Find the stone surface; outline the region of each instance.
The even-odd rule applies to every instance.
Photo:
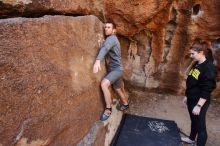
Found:
[[[52,14],[69,15],[75,15],[77,16],[93,14],[100,17],[100,18],[104,18],[103,13],[103,1],[92,0],[86,1],[88,0],[61,0],[63,1],[57,0],[0,0],[0,18],[15,17],[19,16],[30,17],[37,17],[42,16],[46,14],[49,15],[49,14],[54,15]]]
[[[122,47],[127,56],[124,62],[126,75],[125,78],[133,84],[158,91],[169,92],[183,94],[185,89],[185,81],[187,74],[187,70],[191,63],[191,60],[188,56],[188,50],[195,40],[199,39],[209,43],[215,57],[215,64],[219,73],[219,59],[218,55],[219,50],[220,26],[220,18],[219,14],[220,2],[216,0],[210,1],[204,1],[200,0],[194,1],[188,1],[185,0],[181,1],[175,1],[168,3],[165,8],[155,14],[153,18],[143,26],[136,27],[141,31],[136,34],[136,30],[130,27],[123,27],[127,30],[119,31],[128,37],[126,39],[123,35],[122,43]],[[218,85],[213,94],[215,98],[219,97],[219,92],[220,88],[219,83],[219,76],[217,77]],[[124,17],[133,18],[132,16],[137,14],[131,10],[133,13],[125,15]],[[130,25],[137,22],[133,19],[126,23]],[[129,11],[129,5],[126,10],[117,12],[120,13],[124,13],[124,11]],[[194,7],[200,5],[200,11]],[[136,47],[134,47],[133,42],[136,42]],[[138,5],[132,9],[138,9]],[[119,18],[123,20],[123,15]],[[134,51],[130,51],[132,47]],[[129,33],[124,32],[129,30]],[[131,53],[136,52],[135,55]],[[142,18],[142,15],[138,16]]]
[[[77,145],[78,146],[110,146],[114,137],[115,133],[116,133],[121,121],[123,113],[122,111],[118,111],[116,107],[118,106],[118,100],[114,99],[113,98],[112,113],[108,120],[104,121],[105,122],[97,121],[88,133]]]
[[[12,0],[1,0],[1,8],[2,6],[1,15],[2,17],[13,16],[14,13],[21,15],[30,14],[30,16],[35,14],[54,13],[58,13],[62,15],[83,15],[92,14],[98,16],[103,22],[106,20],[112,20],[117,24],[118,32],[126,41],[122,44],[123,52],[128,55],[133,55],[133,57],[126,56],[123,58],[126,68],[126,79],[139,86],[142,86],[148,88],[157,88],[176,93],[183,93],[184,89],[185,71],[190,63],[190,59],[186,58],[188,50],[196,38],[207,41],[210,45],[216,40],[220,38],[220,34],[219,29],[220,25],[220,2],[217,0],[206,1],[202,0],[189,1],[185,0],[177,1],[171,0],[165,1],[159,0],[148,0],[128,1],[124,0],[116,1],[111,0],[87,1],[72,1],[66,0],[62,1],[54,0],[39,1],[23,0],[18,1]],[[133,42],[137,42],[136,54],[130,54],[135,52],[128,52],[131,51],[129,45]]]
[[[86,136],[76,145],[79,146],[104,146],[105,137],[106,133],[106,127],[105,127],[103,122],[99,121],[98,120],[90,130]]]
[[[74,145],[81,140],[92,126],[94,122],[98,120],[102,111],[103,104],[100,89],[100,82],[106,70],[104,69],[96,75],[92,73],[92,68],[99,46],[99,41],[102,37],[102,24],[95,16],[76,17],[76,18],[64,16],[44,16],[46,17],[29,19],[25,18],[13,18],[0,20],[0,78],[1,82],[0,87],[0,145],[6,146],[17,145],[49,145],[53,146],[70,145]]]
[[[158,15],[159,13],[162,14],[163,10],[167,9],[172,2],[174,0],[169,0],[165,1],[161,0],[158,1],[154,0],[139,0],[137,1],[133,0],[129,1],[125,0],[116,1],[112,0],[105,0],[105,11],[108,19],[114,20],[115,23],[119,26],[118,29],[119,33],[128,36],[133,36],[133,35],[141,30]],[[154,21],[155,24],[159,21]]]
[[[95,0],[87,1],[65,0],[61,1],[57,0],[41,0],[37,1],[31,0],[0,0],[0,18],[4,18],[21,16],[28,17],[40,17],[46,14],[53,15],[55,14],[76,16],[92,14],[96,16],[103,22],[110,19],[117,24],[118,32],[122,49],[122,60],[124,67],[124,79],[133,85],[156,91],[177,93],[183,95],[185,88],[185,80],[187,75],[187,71],[192,61],[188,55],[188,50],[197,39],[207,41],[214,53],[216,68],[220,73],[220,62],[219,58],[220,46],[220,0],[195,0],[191,1],[185,0],[178,1],[172,0],[129,0],[131,1],[123,0],[116,1],[110,0]],[[77,67],[78,73],[74,67],[69,67],[70,73],[67,71],[61,74],[44,74],[45,68],[40,66],[41,62],[46,62],[45,66],[51,70],[58,70],[57,66],[61,66],[62,69],[68,66],[75,66],[78,59],[72,58],[70,65],[66,65],[69,60],[67,59],[62,60],[64,54],[69,54],[67,56],[71,54],[70,49],[62,50],[66,53],[59,53],[60,49],[56,49],[57,42],[61,42],[60,47],[64,48],[66,43],[70,38],[70,32],[63,33],[62,29],[66,27],[71,28],[69,22],[65,23],[59,22],[56,27],[52,27],[55,22],[51,20],[38,26],[36,24],[35,19],[25,19],[24,24],[17,26],[11,24],[11,20],[5,19],[0,20],[7,24],[7,27],[0,24],[1,29],[0,34],[7,36],[0,40],[2,47],[5,43],[9,47],[2,52],[1,68],[4,75],[1,77],[3,82],[7,78],[7,74],[11,74],[10,79],[14,82],[3,86],[10,87],[3,92],[5,94],[9,92],[10,97],[23,94],[23,90],[27,88],[28,92],[33,91],[50,95],[52,96],[55,89],[68,90],[76,95],[80,94],[87,84],[81,84],[82,81],[88,80],[88,86],[94,85],[90,81],[90,76],[82,73],[81,66]],[[39,80],[45,81],[50,80],[53,90],[46,90],[48,87],[36,84],[36,89],[29,86],[31,80],[32,74],[36,74]],[[94,40],[89,39],[98,39],[102,38],[101,27],[100,28],[100,35],[87,37],[88,42],[84,42],[81,38],[76,41],[93,46]],[[214,99],[220,99],[220,74],[218,74],[217,81],[217,88],[213,94]],[[40,53],[44,46],[52,46],[56,53],[52,53],[46,50],[47,57],[42,57]],[[29,62],[21,61],[14,61],[15,65],[5,65],[4,60],[10,61],[17,60],[25,57],[29,60]],[[91,58],[82,57],[78,60],[83,60],[87,59],[87,64],[91,64],[92,60],[95,55],[95,52]],[[4,104],[4,112],[7,111],[7,107],[16,103],[13,98],[9,98],[11,102],[9,105]],[[34,50],[31,57],[27,50],[36,45],[40,48]],[[82,54],[87,54],[90,49],[86,49],[82,52],[74,51],[79,56],[85,56]],[[24,80],[16,80],[16,78],[25,74],[31,74]],[[59,76],[69,76],[60,81],[53,81]],[[88,28],[78,24],[75,29],[83,30]],[[22,131],[22,122],[13,128]],[[55,32],[51,35],[57,35],[55,40],[50,39],[51,34],[46,34],[49,32]],[[29,118],[23,117],[26,121],[23,127],[29,124]],[[69,89],[66,84],[70,85],[70,78],[73,80],[71,85],[73,89]],[[55,83],[60,85],[61,83],[66,85],[62,87],[59,86],[53,87]],[[28,97],[22,96],[22,100],[26,101],[30,100]],[[0,127],[0,134],[4,131],[4,127]],[[50,63],[58,63],[55,67],[50,65]],[[81,31],[80,35],[88,36]],[[77,46],[78,49],[84,47],[81,45]],[[33,38],[34,42],[30,41],[30,37]],[[38,34],[40,30],[45,33]],[[33,67],[30,65],[39,67],[40,69]],[[13,108],[14,112],[19,108]],[[27,69],[25,68],[30,68],[28,71],[24,73]],[[50,78],[45,78],[43,74]],[[52,99],[47,102],[52,103]],[[39,20],[46,19],[41,17]],[[19,17],[16,22],[21,19]],[[33,32],[28,30],[36,30]],[[11,69],[11,72],[6,71]],[[27,140],[23,139],[24,143]],[[15,33],[17,37],[12,34]],[[29,48],[25,50],[22,48]],[[78,75],[84,75],[83,77]]]

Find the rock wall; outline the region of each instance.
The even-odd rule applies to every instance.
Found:
[[[139,86],[164,92],[169,92],[183,94],[185,87],[186,72],[191,63],[191,60],[188,55],[188,50],[195,40],[202,40],[209,43],[215,57],[215,61],[216,67],[219,73],[219,59],[218,54],[220,47],[219,48],[220,26],[220,1],[215,0],[209,1],[201,0],[189,1],[185,0],[179,1],[169,1],[157,3],[151,0],[144,2],[137,1],[140,5],[133,3],[133,9],[129,9],[134,13],[127,14],[130,4],[126,5],[118,11],[113,11],[109,17],[117,20],[116,23],[119,22],[118,25],[122,27],[120,32],[122,36],[121,40],[123,49],[128,51],[124,51],[125,55],[124,62],[126,71],[126,79]],[[220,89],[219,82],[219,74],[218,77],[218,85],[212,96],[216,98],[220,97],[219,94]],[[128,18],[130,19],[125,23],[130,26],[121,25],[122,21]],[[142,7],[145,7],[145,13],[141,14]],[[139,18],[142,18],[143,23],[139,23]],[[117,9],[121,8],[120,7],[117,1]],[[137,13],[139,17],[134,17]],[[150,21],[143,21],[148,19]],[[144,5],[146,2],[147,6]],[[157,9],[153,8],[157,7]]]
[[[13,18],[0,20],[0,78],[1,82],[0,87],[0,145],[5,146],[17,145],[15,146],[30,145],[42,146],[45,145],[57,146],[66,145],[76,145],[86,134],[92,126],[94,122],[98,120],[103,108],[103,104],[100,92],[99,84],[106,70],[104,70],[95,76],[92,72],[92,68],[99,46],[99,41],[102,37],[102,28],[103,24],[94,16],[88,16],[80,17],[46,16],[41,18]]]
[[[0,0],[0,9],[1,7],[0,14],[0,18],[15,17],[19,16],[28,17],[39,17],[48,14],[54,15],[55,14],[76,16],[93,14],[97,16],[100,16],[100,18],[103,18],[103,3],[102,1],[92,0],[86,1],[88,0],[79,0],[81,1],[75,0],[66,0],[62,1],[58,0]]]
[[[112,0],[82,1],[75,1],[63,0],[65,1],[51,0],[42,1],[22,0],[18,1],[12,0],[1,0],[0,6],[2,9],[0,13],[1,18],[19,16],[28,16],[30,14],[41,15],[45,13],[53,14],[72,15],[86,15],[91,14],[95,15],[103,22],[110,19],[114,21],[118,27],[118,33],[121,37],[124,55],[125,79],[136,85],[147,88],[182,94],[184,92],[185,84],[186,71],[191,61],[188,56],[188,50],[195,40],[202,40],[207,41],[215,54],[219,51],[219,45],[213,45],[220,37],[220,12],[220,1],[216,0],[212,0],[208,1],[204,0],[169,0],[165,1],[161,0],[147,0],[130,1],[124,0],[116,1]],[[219,64],[218,57],[216,57],[216,66],[219,71]],[[132,48],[135,46],[131,43],[136,43],[136,48]]]
[[[43,145],[74,145],[82,139],[98,118],[101,111],[100,106],[103,106],[100,93],[98,92],[99,82],[105,71],[97,75],[92,75],[91,70],[92,64],[103,36],[102,27],[102,23],[110,19],[116,23],[118,30],[118,34],[122,48],[122,59],[124,67],[124,79],[130,83],[147,89],[165,92],[170,92],[180,94],[184,93],[186,73],[192,61],[188,55],[188,50],[195,40],[202,40],[207,41],[214,54],[216,67],[220,73],[220,0],[185,0],[121,0],[117,1],[113,0],[83,0],[79,1],[75,0],[0,0],[0,72],[1,82],[0,86],[1,96],[0,109],[1,113],[0,128],[0,144],[6,145],[28,143],[37,143]],[[218,74],[218,83],[217,89],[213,92],[213,97],[220,99],[220,74]],[[83,15],[94,15],[98,18],[92,16],[86,17],[75,17]],[[49,16],[41,17],[45,15],[63,15],[61,16]],[[15,17],[28,17],[26,18],[13,18]]]

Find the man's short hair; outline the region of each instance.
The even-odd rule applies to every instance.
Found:
[[[114,30],[115,28],[116,30],[116,24],[112,21],[108,21],[104,24],[110,23],[108,24],[112,24]]]

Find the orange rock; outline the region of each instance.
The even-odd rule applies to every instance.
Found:
[[[155,83],[153,87],[167,91],[171,91],[175,93],[183,93],[184,89],[185,73],[191,61],[188,57],[187,54],[190,47],[197,38],[208,42],[213,50],[212,44],[220,38],[220,0],[213,0],[209,1],[203,0],[190,1],[186,0],[177,1],[171,0],[162,1],[154,0],[131,0],[129,1],[125,0],[113,1],[115,0],[89,1],[83,1],[67,0],[63,1],[53,0],[42,1],[20,0],[19,2],[14,0],[3,0],[0,3],[1,8],[0,13],[0,18],[19,16],[24,16],[37,17],[46,14],[52,14],[71,15],[75,16],[92,14],[95,15],[103,22],[110,20],[114,21],[117,25],[119,35],[125,40],[122,44],[123,52],[122,56],[126,66],[131,66],[125,69],[126,79],[132,82],[141,82],[141,86],[149,87],[151,80]],[[128,51],[131,40],[135,40],[137,43],[137,60],[127,60]],[[147,32],[141,35],[146,38],[146,45],[142,45],[144,41],[137,37],[142,32]],[[218,72],[219,70],[219,63],[217,63]],[[172,73],[175,77],[170,76]],[[220,89],[219,85],[216,90]]]
[[[102,70],[98,75],[92,74],[92,68],[98,49],[98,42],[102,35],[102,23],[94,16],[87,16],[74,18],[65,16],[44,16],[46,17],[32,19],[28,18],[13,18],[0,20],[0,76],[1,83],[0,84],[0,105],[1,117],[0,134],[1,144],[5,146],[13,145],[14,142],[23,143],[28,140],[31,143],[41,143],[55,145],[64,145],[75,144],[84,137],[94,122],[98,120],[103,106],[100,94],[100,82],[106,70]]]

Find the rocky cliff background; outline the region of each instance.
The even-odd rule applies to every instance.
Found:
[[[109,0],[61,0],[0,0],[0,122],[0,146],[19,145],[76,145],[86,134],[98,118],[103,109],[102,95],[100,91],[99,83],[106,70],[97,75],[92,74],[92,65],[103,38],[103,23],[108,20],[112,20],[117,24],[118,34],[122,49],[122,59],[124,67],[124,78],[127,83],[147,89],[168,93],[184,94],[186,73],[191,61],[188,56],[188,50],[195,41],[202,40],[207,42],[214,53],[216,69],[220,72],[220,0],[121,0],[117,1]],[[218,85],[213,94],[213,99],[220,99],[220,77],[218,73]]]

